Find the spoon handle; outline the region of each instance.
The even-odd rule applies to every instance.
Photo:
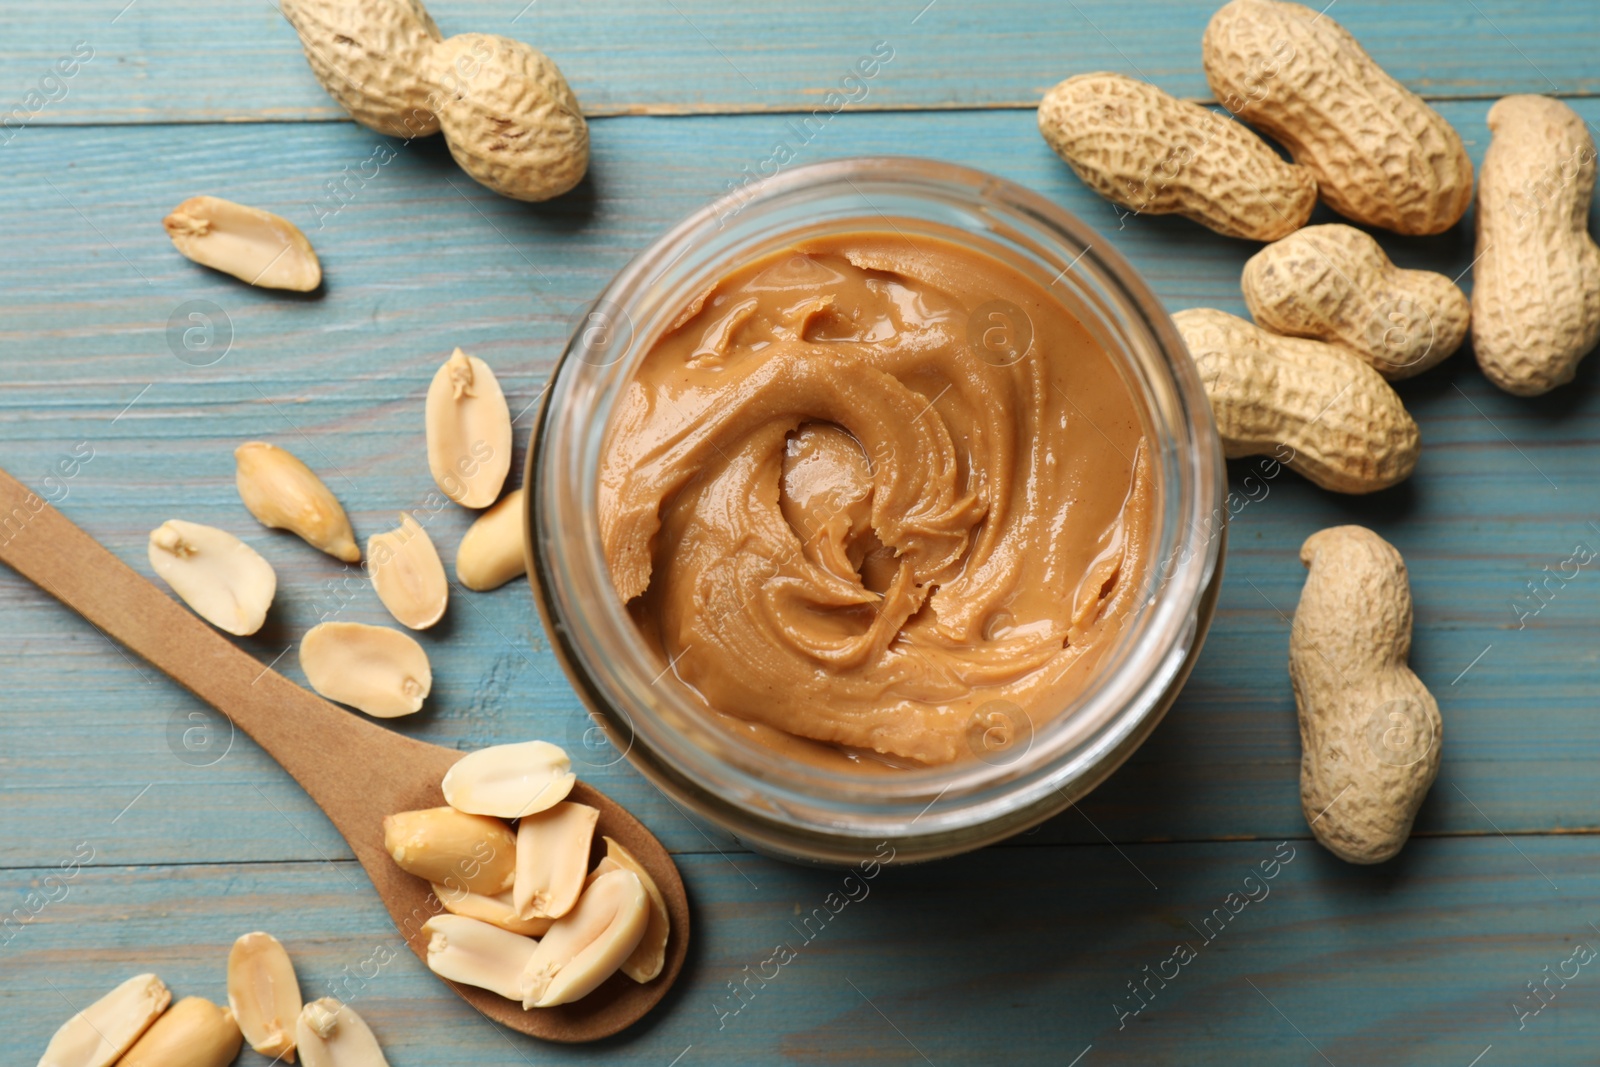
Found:
[[[41,498],[0,469],[0,560],[82,615],[105,636],[148,661],[242,728],[303,787],[349,844],[411,950],[426,962],[430,937],[423,924],[442,909],[425,882],[401,871],[384,850],[382,822],[387,814],[443,804],[439,781],[462,753],[403,736],[342,710],[261,664],[133,570]],[[618,973],[580,1002],[531,1012],[486,990],[447,983],[483,1015],[522,1033],[561,1042],[589,1041],[616,1033],[651,1009],[676,979],[686,958],[690,917],[683,881],[671,857],[646,828],[602,792],[579,781],[569,796],[600,810],[599,833],[615,838],[650,870],[668,905],[671,932],[663,974],[642,986]]]
[[[351,844],[365,867],[382,857],[371,819],[393,810],[387,782],[352,773],[352,765],[394,748],[433,748],[367,722],[310,693],[259,662],[130,568],[46,501],[0,469],[0,560],[84,617],[104,635],[150,663],[242,728],[297,780]]]

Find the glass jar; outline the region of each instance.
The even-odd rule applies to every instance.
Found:
[[[752,849],[784,858],[846,864],[891,854],[900,862],[947,856],[1001,840],[1057,814],[1099,784],[1147,738],[1175,698],[1202,643],[1214,606],[1225,534],[1224,459],[1199,375],[1166,311],[1126,261],[1082,221],[1024,188],[979,171],[920,158],[868,157],[809,164],[743,187],[685,218],[625,267],[599,298],[563,353],[535,425],[526,474],[529,574],[547,633],[575,688],[610,740],[638,770],[683,808],[725,828]],[[610,580],[597,519],[598,474],[611,411],[640,358],[692,298],[737,265],[781,247],[798,235],[883,229],[886,221],[951,239],[951,230],[972,247],[1023,268],[1063,300],[1119,365],[1145,420],[1157,496],[1145,590],[1097,675],[1077,698],[1015,745],[948,765],[868,775],[805,765],[721,728],[681,687],[656,684],[668,666],[646,645]]]

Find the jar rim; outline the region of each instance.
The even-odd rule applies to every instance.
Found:
[[[855,855],[863,842],[895,841],[904,855],[942,855],[987,843],[1061,811],[1110,774],[1154,729],[1193,663],[1213,608],[1225,528],[1223,455],[1199,375],[1165,309],[1128,262],[1082,221],[1034,192],[983,171],[916,157],[874,156],[823,161],[740,186],[687,216],[635,257],[601,293],[567,345],[543,398],[527,457],[525,551],[537,603],[561,665],[615,747],[670,796],[755,843],[787,855],[834,860]],[[1140,375],[1153,430],[1163,435],[1155,463],[1165,495],[1153,538],[1152,589],[1090,685],[1034,735],[1034,745],[1004,765],[977,760],[870,776],[802,765],[716,727],[702,707],[657,681],[664,673],[612,586],[599,536],[596,500],[599,455],[615,397],[666,317],[682,309],[682,294],[725,273],[819,212],[843,228],[857,199],[870,217],[886,203],[928,212],[896,219],[955,220],[973,239],[1018,249],[1086,289],[1064,304],[1082,320],[1084,308],[1105,312],[1106,351]]]

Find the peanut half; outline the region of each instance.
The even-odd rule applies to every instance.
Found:
[[[483,512],[471,526],[461,540],[456,557],[456,574],[462,584],[473,591],[489,591],[527,572],[524,551],[524,489],[517,488]]]
[[[313,547],[347,563],[359,562],[361,555],[344,509],[322,480],[291,452],[268,443],[253,440],[236,447],[236,486],[242,501],[253,516],[265,526],[295,533]]]
[[[542,740],[482,748],[465,756],[448,770],[440,786],[448,804],[463,812],[513,819],[545,811],[566,798],[576,781],[568,755],[556,745]]]
[[[1405,564],[1397,550],[1372,531],[1358,526],[1340,526],[1319,531],[1304,542],[1299,556],[1309,571],[1292,626],[1289,663],[1302,737],[1301,792],[1304,814],[1319,841],[1342,860],[1362,864],[1379,863],[1397,854],[1407,840],[1415,815],[1439,769],[1442,723],[1435,699],[1407,665],[1412,629],[1412,603]]]
[[[169,520],[150,533],[147,553],[151,567],[185,603],[208,622],[229,633],[242,637],[259,631],[276,593],[276,573],[266,560],[232,534],[214,527],[175,519]]]
[[[513,900],[519,916],[526,918],[559,918],[573,908],[583,890],[592,840],[599,814],[598,809],[575,802],[565,801],[545,811],[519,819],[516,840],[516,868],[513,886]]]
[[[1038,110],[1039,129],[1047,142],[1093,191],[1134,212],[1154,215],[1178,213],[1226,236],[1272,241],[1304,225],[1316,203],[1316,184],[1309,170],[1283,161],[1276,152],[1246,127],[1194,103],[1179,100],[1152,85],[1113,72],[1074,75],[1048,91]]]
[[[1407,234],[1441,233],[1461,218],[1472,198],[1472,165],[1459,135],[1442,116],[1382,70],[1352,36],[1328,15],[1302,5],[1271,0],[1232,0],[1214,14],[1204,33],[1202,59],[1208,81],[1222,106],[1282,142],[1295,161],[1313,173],[1322,198],[1337,212],[1357,221]]]
[[[412,714],[420,709],[431,688],[431,669],[423,647],[407,634],[385,627],[343,622],[325,622],[314,627],[301,639],[299,661],[312,688],[324,697],[356,708],[375,717],[389,718]]]
[[[352,3],[341,0],[284,0],[282,10],[299,35],[310,67],[327,92],[359,122],[383,134],[410,139],[442,130],[453,157],[470,176],[503,196],[530,201],[544,200],[570,190],[586,173],[589,155],[588,129],[577,100],[553,60],[524,43],[493,35],[464,34],[442,41],[434,21],[416,0]]]
[[[434,894],[446,910],[453,914],[486,922],[509,932],[529,937],[540,937],[547,931],[554,920],[549,918],[522,918],[517,913],[511,892],[507,891],[492,895],[474,893],[460,887],[434,883],[430,886]]]
[[[451,500],[467,508],[485,508],[499,496],[510,467],[512,434],[509,409],[495,375],[483,360],[467,355],[458,347],[434,375],[425,402],[426,438],[430,470],[438,486]]]
[[[399,528],[372,536],[368,542],[369,574],[379,598],[397,621],[414,630],[426,629],[439,621],[447,606],[449,588],[441,560],[426,530],[408,513],[401,513]]]
[[[1368,493],[1397,484],[1412,473],[1421,447],[1417,428],[1395,391],[1374,369],[1342,348],[1316,341],[1275,336],[1246,321],[1215,309],[1200,308],[1176,312],[1173,319],[1200,371],[1227,458],[1272,454],[1320,487],[1343,493]]]
[[[128,979],[69,1019],[54,1033],[37,1067],[110,1067],[151,1025],[170,1003],[172,994],[155,974],[141,974]]]
[[[385,848],[401,869],[432,882],[480,894],[493,895],[511,889],[516,869],[516,839],[508,826],[501,820],[458,812],[450,806],[391,814],[384,819]]]
[[[421,928],[428,935],[427,964],[430,970],[444,978],[485,989],[511,1000],[521,1001],[523,975],[538,945],[532,938],[518,935],[479,920],[453,914],[432,916]]]
[[[237,1056],[242,1044],[241,1032],[231,1012],[203,998],[186,997],[175,1004],[152,1025],[118,1061],[118,1067],[227,1067]]]
[[[522,979],[524,1008],[549,1007],[578,1000],[595,989],[627,960],[645,934],[648,925],[649,898],[637,874],[621,868],[601,875],[583,894],[575,909],[556,921],[531,956]]]
[[[236,940],[229,953],[227,968],[227,988],[229,1005],[239,1029],[254,1051],[286,1063],[295,1063],[294,1026],[303,1005],[297,977],[288,954],[280,942],[269,934],[260,931],[244,934]]]
[[[306,1003],[296,1022],[296,1043],[303,1067],[389,1067],[375,1036],[365,1022],[353,1008],[330,997]]]
[[[1539,395],[1571,380],[1581,359],[1600,341],[1600,249],[1588,233],[1587,223],[1596,173],[1596,149],[1586,122],[1565,103],[1541,96],[1521,95],[1500,99],[1487,114],[1492,138],[1484,158],[1476,215],[1477,243],[1472,302],[1475,356],[1487,377],[1498,387],[1516,395]]]
[[[319,259],[305,235],[288,220],[269,212],[212,196],[196,196],[181,203],[162,222],[176,249],[189,260],[234,276],[254,286],[308,292],[320,286],[322,274]]]
[[[1453,353],[1465,338],[1471,310],[1465,294],[1447,277],[1429,271],[1397,269],[1371,235],[1342,223],[1306,227],[1262,249],[1247,262],[1242,276],[1243,295],[1257,324],[1274,333],[1320,340],[1348,348],[1389,380],[1408,378],[1425,371]]]
[[[640,880],[650,901],[650,912],[645,933],[632,953],[619,968],[636,982],[645,983],[658,976],[664,967],[666,948],[670,930],[670,920],[663,895],[645,868],[620,844],[609,836],[604,836],[607,854],[590,877],[595,878],[611,870],[622,869],[632,871]]]

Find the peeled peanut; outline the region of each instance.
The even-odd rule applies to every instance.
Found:
[[[518,487],[481,514],[462,538],[456,560],[456,573],[463,586],[476,591],[488,591],[526,573],[523,530],[524,522],[524,490]]]
[[[226,632],[241,636],[253,634],[261,628],[276,592],[276,575],[270,563],[232,534],[217,528],[175,519],[169,520],[150,533],[147,553],[152,569],[201,617]]]
[[[1492,139],[1484,158],[1476,215],[1477,241],[1473,296],[1473,344],[1478,362],[1489,380],[1515,395],[1538,395],[1572,380],[1580,360],[1600,342],[1600,249],[1588,233],[1588,219],[1596,172],[1596,149],[1587,123],[1565,103],[1541,96],[1520,95],[1502,98],[1488,112]]]
[[[448,582],[438,553],[426,531],[409,513],[401,513],[399,529],[371,536],[368,543],[369,574],[379,598],[397,620],[409,628],[419,630],[431,627],[443,616],[448,600]]]
[[[1459,135],[1442,116],[1382,70],[1352,36],[1324,11],[1275,0],[1231,0],[1213,15],[1204,33],[1202,58],[1208,82],[1223,107],[1283,143],[1295,161],[1313,173],[1320,195],[1335,211],[1357,221],[1407,234],[1434,234],[1447,229],[1462,217],[1472,197],[1472,165]]]
[[[385,847],[399,868],[426,880],[490,896],[511,889],[516,868],[516,840],[509,827],[501,820],[459,812],[450,806],[391,814],[384,819]]]
[[[474,893],[460,887],[434,883],[431,887],[434,894],[446,910],[453,914],[486,922],[509,932],[529,937],[540,937],[547,931],[554,920],[550,918],[522,918],[517,913],[511,891],[505,891],[492,895]]]
[[[1291,629],[1289,667],[1298,709],[1302,742],[1301,793],[1304,813],[1317,839],[1338,857],[1352,863],[1379,863],[1396,855],[1407,841],[1415,815],[1439,770],[1442,722],[1435,699],[1407,665],[1412,629],[1412,602],[1405,564],[1397,550],[1372,531],[1358,526],[1340,526],[1319,531],[1304,542],[1299,556],[1309,571]]]
[[[162,222],[176,249],[191,261],[225,272],[255,286],[308,292],[317,289],[322,279],[320,263],[306,236],[288,220],[269,212],[212,196],[197,196],[182,202]]]
[[[510,468],[512,435],[509,409],[495,375],[485,362],[457,348],[434,375],[425,402],[426,437],[430,470],[438,486],[452,500],[467,508],[484,508],[496,501]]]
[[[583,889],[592,839],[599,813],[595,808],[574,802],[565,801],[545,811],[526,816],[519,820],[516,838],[516,868],[513,886],[513,900],[519,915],[526,918],[548,917],[558,918],[566,914],[576,903]]]
[[[522,1000],[522,976],[538,944],[531,938],[515,934],[485,922],[453,914],[433,916],[423,926],[424,933],[428,934],[427,963],[430,970],[444,978],[489,990],[511,1000]]]
[[[296,1024],[296,1043],[303,1067],[389,1067],[374,1034],[355,1010],[333,998],[322,998],[304,1005]]]
[[[474,751],[451,766],[440,785],[448,804],[463,812],[513,819],[545,811],[566,798],[576,781],[568,755],[556,745],[541,740],[488,747]]]
[[[1249,322],[1215,309],[1198,308],[1178,312],[1172,317],[1199,369],[1227,458],[1272,454],[1317,485],[1341,493],[1368,493],[1391,486],[1411,475],[1420,451],[1419,431],[1391,386],[1371,367],[1343,348],[1316,341],[1272,335]]]
[[[242,1044],[241,1032],[230,1011],[202,998],[188,997],[177,1002],[143,1034],[118,1062],[118,1067],[227,1067],[237,1056]]]
[[[530,201],[545,200],[568,190],[584,176],[589,158],[588,128],[575,97],[553,60],[525,44],[489,34],[462,34],[443,41],[433,21],[417,0],[372,0],[363,4],[338,0],[284,0],[283,11],[300,36],[307,59],[319,82],[358,122],[387,135],[411,138],[442,130],[453,157],[470,176],[504,196]]]
[[[264,932],[251,932],[238,938],[230,950],[227,967],[227,986],[229,1005],[239,1029],[254,1051],[286,1063],[295,1063],[294,1026],[303,1004],[296,974],[287,952],[277,939]]]
[[[1079,74],[1060,83],[1046,94],[1038,110],[1039,129],[1047,142],[1093,191],[1138,214],[1180,214],[1227,236],[1272,241],[1304,225],[1316,203],[1316,183],[1308,170],[1283,161],[1276,152],[1245,126],[1193,103],[1176,99],[1154,86],[1117,73]]]
[[[578,1000],[598,987],[628,959],[644,935],[648,925],[649,899],[640,879],[631,870],[619,869],[605,874],[595,880],[572,911],[556,921],[540,941],[527,966],[522,979],[524,1008],[549,1007]]]
[[[626,869],[638,876],[650,901],[650,912],[646,930],[638,945],[620,967],[624,974],[640,983],[648,982],[660,974],[664,966],[666,948],[670,930],[670,920],[663,895],[645,868],[620,844],[609,836],[604,836],[607,854],[597,869],[602,874],[607,872],[599,868]]]
[[[167,1007],[171,1000],[170,991],[155,974],[141,974],[128,979],[65,1022],[54,1034],[37,1067],[110,1067],[147,1029]]]
[[[431,688],[431,670],[424,648],[407,634],[386,627],[344,622],[325,622],[314,627],[301,639],[299,661],[312,688],[324,697],[356,708],[372,716],[387,718],[412,714],[420,709]]]
[[[245,506],[258,521],[270,528],[287,530],[299,536],[313,547],[348,563],[359,562],[361,555],[345,512],[337,499],[321,479],[289,451],[264,442],[245,442],[235,450],[237,490]]]

